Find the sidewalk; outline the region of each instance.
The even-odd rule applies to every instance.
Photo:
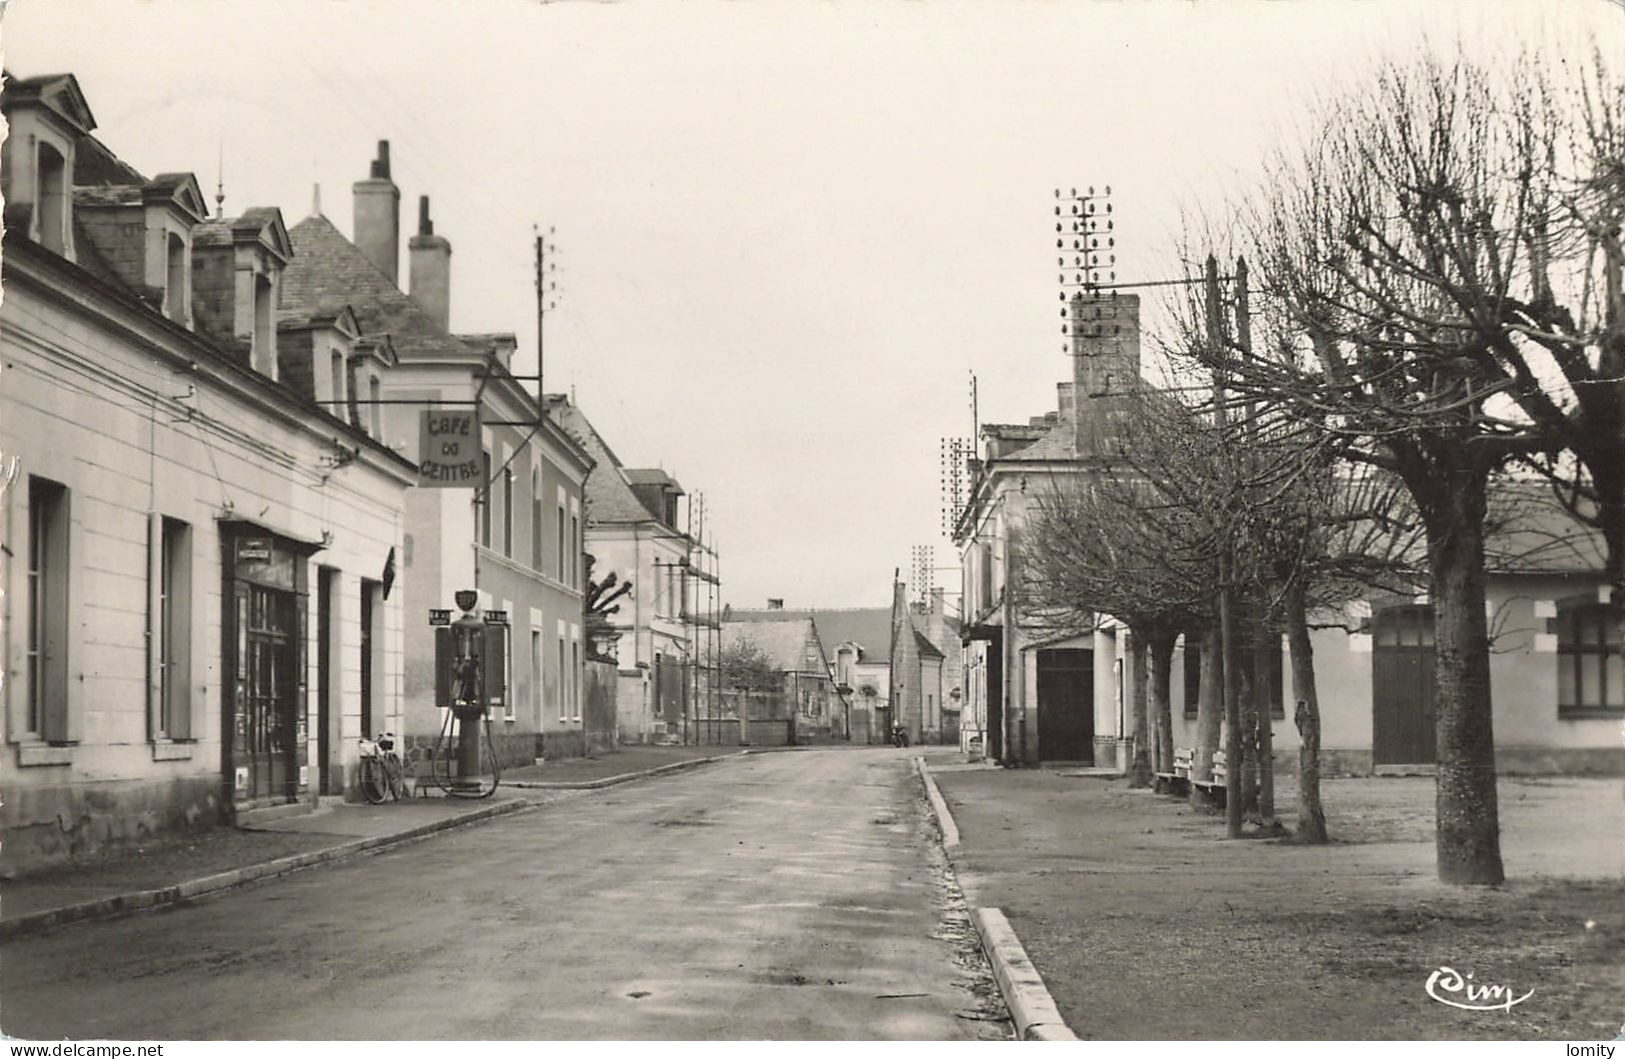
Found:
[[[220,827],[83,858],[0,882],[0,939],[63,923],[167,904],[412,839],[479,820],[515,812],[569,795],[551,792],[520,793],[501,791],[490,800],[469,800],[435,797],[372,805],[337,805],[240,829]]]
[[[1434,786],[1432,779],[1327,779],[1323,795],[1335,844],[1313,848],[1266,840],[1227,841],[1222,818],[1191,809],[1181,801],[1108,781],[1043,771],[932,768],[962,838],[951,856],[968,898],[978,905],[1003,908],[1069,1025],[1080,1037],[1107,1039],[1613,1039],[1625,1017],[1625,806],[1619,779],[1502,779],[1500,794],[1503,854],[1511,882],[1499,889],[1445,887],[1435,881],[1432,821]],[[1430,976],[1445,966],[1532,997],[1509,1010],[1467,1011],[1437,1003],[1425,990]],[[1290,822],[1294,795],[1291,776],[1280,777],[1277,805]]]

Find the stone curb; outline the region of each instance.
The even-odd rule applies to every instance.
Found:
[[[1002,911],[996,908],[980,908],[971,903],[967,894],[972,920],[1020,1040],[1036,1041],[1075,1041],[1079,1039],[1066,1024],[1040,975]],[[960,840],[958,828],[923,756],[915,756],[913,762],[941,829],[944,847],[951,857]]]
[[[599,789],[658,775],[697,767],[722,760],[726,756],[714,756],[671,763],[649,769],[602,778],[596,780],[576,782],[548,781],[504,781],[499,786],[520,789],[558,790],[581,789]]]
[[[927,795],[941,830],[944,848],[951,849],[958,846],[960,842],[960,836],[957,826],[932,774],[929,767],[920,755],[913,758],[917,771],[922,779]]]
[[[1065,1023],[1051,995],[1002,911],[996,908],[974,908],[971,917],[993,970],[1001,992],[1021,1040],[1074,1041],[1079,1039]]]
[[[320,864],[328,863],[366,852],[403,844],[438,832],[538,807],[522,800],[494,804],[470,813],[432,822],[387,835],[371,836],[329,847],[258,863],[152,890],[135,891],[34,913],[8,920],[0,920],[0,939],[14,938],[64,924],[111,917],[135,911],[162,906]]]

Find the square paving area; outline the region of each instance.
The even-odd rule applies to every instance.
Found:
[[[1448,1039],[1615,1039],[1625,1021],[1625,784],[1616,779],[1505,779],[1499,787],[1503,855],[1509,880],[1503,888],[1456,888],[1436,882],[1433,838],[1434,786],[1432,778],[1334,779],[1322,784],[1332,846],[1304,847],[1273,839],[1226,840],[1223,818],[1169,796],[1128,789],[1124,782],[1050,771],[947,768],[934,772],[963,836],[957,860],[960,881],[976,904],[1003,907],[1071,1026],[1085,1038]],[[1508,1010],[1460,1011],[1428,997],[1428,976],[1445,966],[1532,997]],[[1295,808],[1294,778],[1278,776],[1277,811],[1290,826]]]

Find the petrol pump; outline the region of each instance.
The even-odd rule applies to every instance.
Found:
[[[489,705],[502,702],[506,694],[503,626],[486,621],[474,613],[479,598],[474,590],[460,590],[454,597],[462,615],[452,621],[449,610],[431,610],[430,621],[435,627],[436,704],[448,710],[434,754],[434,774],[437,784],[450,795],[471,798],[489,797],[495,792],[500,776],[500,765],[490,733]],[[482,783],[480,738],[482,731],[492,760],[492,780],[488,789]],[[453,718],[457,724],[455,755],[457,776],[452,777],[446,746]]]

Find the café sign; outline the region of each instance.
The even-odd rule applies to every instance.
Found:
[[[478,410],[470,408],[462,410],[428,409],[421,412],[420,435],[419,485],[428,488],[478,488],[484,484],[480,424]]]

